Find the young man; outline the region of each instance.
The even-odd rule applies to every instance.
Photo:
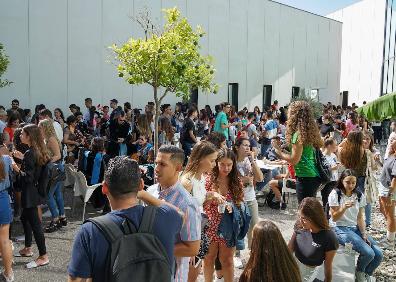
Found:
[[[256,114],[252,112],[250,113],[249,113],[247,117],[248,121],[246,126],[244,127],[246,128],[248,133],[249,139],[252,138],[257,140],[258,138],[258,134],[256,126],[254,123],[256,119]]]
[[[187,117],[184,121],[183,127],[182,127],[180,139],[185,155],[185,163],[187,163],[187,160],[191,153],[192,149],[194,146],[198,141],[196,135],[196,129],[194,121],[198,116],[198,112],[196,108],[190,108],[187,113]]]
[[[178,180],[179,174],[182,170],[184,159],[184,153],[182,149],[172,145],[165,145],[160,148],[155,161],[155,174],[159,185],[154,185],[148,188],[148,192],[154,196],[164,200],[169,203],[177,207],[185,216],[182,228],[176,239],[176,243],[174,249],[174,254],[176,258],[177,267],[175,279],[176,282],[186,282],[188,278],[188,273],[190,258],[196,256],[199,250],[201,236],[201,217],[199,209],[196,203],[191,196]]]
[[[222,133],[226,138],[227,141],[229,141],[229,127],[235,124],[229,124],[228,120],[228,116],[227,116],[231,109],[231,107],[229,103],[226,102],[222,104],[222,111],[221,111],[217,114],[213,130],[216,132]]]
[[[11,108],[7,110],[7,115],[10,116],[11,116],[12,113],[16,113],[19,114],[20,120],[23,121],[24,121],[25,117],[25,114],[23,109],[21,108],[19,108],[19,101],[17,99],[13,99],[11,103]]]
[[[175,239],[181,228],[182,224],[182,217],[174,208],[155,199],[142,190],[144,186],[141,176],[139,166],[137,162],[126,157],[117,157],[109,161],[108,169],[105,174],[102,190],[109,200],[112,211],[106,215],[121,228],[123,220],[126,216],[132,222],[137,229],[140,226],[144,210],[143,206],[138,204],[138,198],[148,203],[152,203],[158,207],[154,221],[153,233],[160,241],[166,250],[169,260],[171,266],[174,261],[174,249]],[[91,279],[96,282],[106,281],[105,273],[107,256],[109,256],[109,244],[100,230],[91,221],[83,224],[76,236],[72,252],[70,263],[68,267],[69,281],[87,281],[87,279]]]
[[[92,106],[92,100],[91,98],[87,98],[85,99],[85,103],[86,111],[84,112],[83,119],[84,123],[88,125],[88,122],[89,124],[91,114],[90,113],[90,109]]]
[[[115,116],[118,112],[122,111],[122,108],[118,106],[118,101],[117,99],[113,99],[111,100],[110,101],[110,108],[112,108],[112,111],[110,115],[110,120],[113,120]]]

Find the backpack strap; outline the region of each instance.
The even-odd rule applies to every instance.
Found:
[[[102,233],[106,239],[110,244],[115,241],[119,238],[125,234],[121,231],[120,227],[108,216],[104,215],[97,217],[88,219],[83,223],[88,222],[90,222],[94,224]]]
[[[141,223],[138,230],[139,233],[152,233],[154,222],[157,210],[157,207],[153,206],[147,206],[144,208],[143,217]]]

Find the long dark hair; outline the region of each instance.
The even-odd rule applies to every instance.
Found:
[[[279,229],[271,220],[263,220],[256,224],[253,229],[253,237],[251,251],[249,260],[238,282],[292,282],[301,282],[301,278],[298,266],[295,260],[287,246]]]
[[[216,165],[211,175],[211,183],[218,183],[219,171],[218,163],[222,159],[228,159],[232,160],[233,164],[232,169],[228,175],[229,179],[229,190],[231,194],[233,202],[238,205],[243,201],[243,189],[236,163],[236,157],[232,150],[226,149],[220,149],[216,162]]]
[[[321,230],[330,230],[330,228],[325,214],[323,210],[323,206],[321,204],[316,198],[312,197],[306,197],[308,198],[304,198],[299,207],[299,212],[301,213],[307,218],[317,227]],[[303,229],[300,221],[299,218],[296,223],[296,227],[299,229]]]
[[[345,169],[341,174],[337,183],[337,184],[336,188],[343,192],[345,196],[346,192],[346,190],[344,186],[343,181],[346,177],[351,176],[353,176],[357,178],[356,174],[353,170],[349,169]],[[352,192],[358,194],[357,188],[357,184]]]
[[[249,139],[245,138],[240,138],[242,137],[238,138],[237,138],[233,147],[233,151],[237,158],[238,156],[238,150],[241,145],[242,145],[243,141],[246,141],[250,143]]]

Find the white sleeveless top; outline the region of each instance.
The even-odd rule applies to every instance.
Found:
[[[205,201],[207,190],[206,192],[205,185],[205,179],[202,175],[200,180],[199,180],[194,177],[191,178],[192,189],[191,193],[193,198],[196,200],[199,207],[201,213],[203,213],[203,205]]]

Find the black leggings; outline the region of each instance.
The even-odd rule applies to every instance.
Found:
[[[299,205],[303,199],[307,197],[316,197],[316,194],[319,187],[321,183],[320,178],[316,177],[296,177],[296,192]]]
[[[39,251],[39,255],[42,256],[46,254],[46,250],[45,239],[40,220],[38,214],[38,210],[37,206],[32,208],[23,208],[20,220],[22,221],[25,237],[25,247],[31,247],[32,243],[32,232],[33,234]]]

